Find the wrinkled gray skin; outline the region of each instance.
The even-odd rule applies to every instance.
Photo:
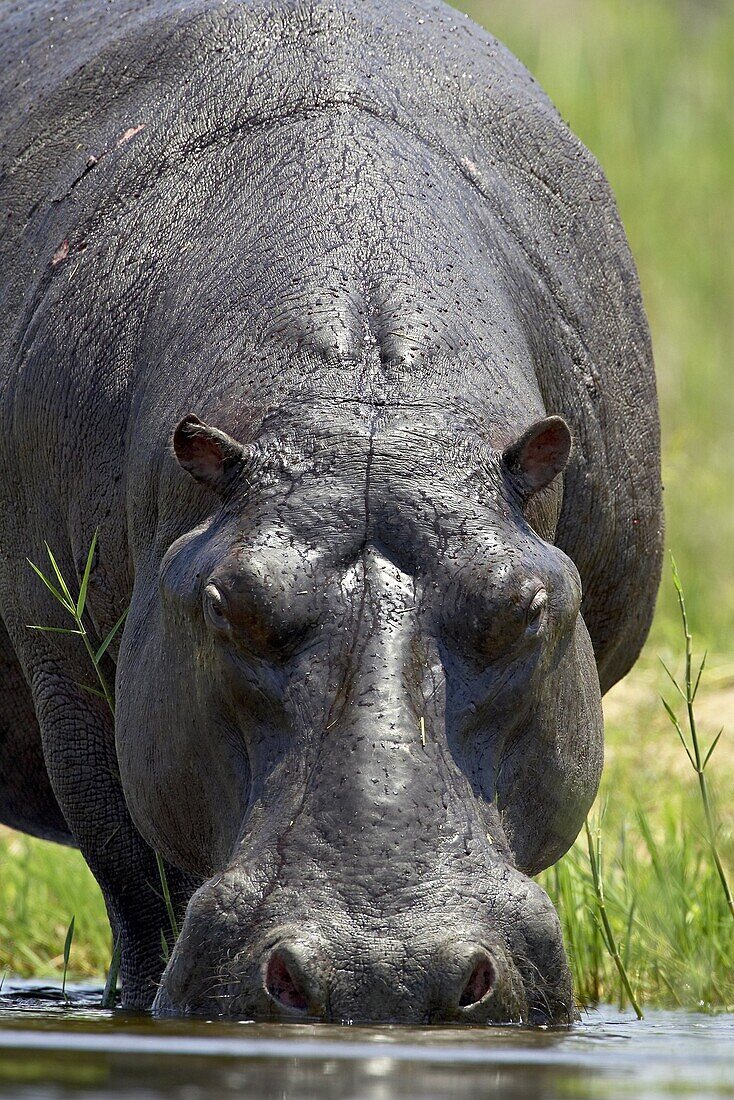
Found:
[[[650,344],[633,264],[604,175],[520,64],[494,39],[448,8],[421,0],[115,0],[19,0],[3,4],[0,40],[3,211],[0,390],[0,661],[0,819],[16,828],[80,848],[103,889],[115,934],[121,935],[124,1002],[164,1012],[389,1021],[569,1021],[574,1009],[557,916],[532,877],[570,847],[596,791],[602,760],[601,692],[630,669],[649,627],[660,570],[661,524],[658,423]],[[67,625],[25,560],[43,561],[45,539],[77,579],[96,528],[101,532],[89,592],[89,629],[101,640],[129,603],[124,635],[105,660],[118,699],[115,728],[102,702],[80,689],[92,675],[77,638],[28,631],[27,623]],[[162,978],[160,935],[168,929],[150,845],[163,853],[183,929]]]

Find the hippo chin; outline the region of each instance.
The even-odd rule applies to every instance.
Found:
[[[632,666],[649,628],[660,571],[662,526],[658,420],[650,343],[634,267],[605,177],[519,63],[493,38],[448,8],[426,0],[117,0],[113,20],[102,0],[60,0],[51,24],[43,0],[30,0],[0,17],[0,186],[7,216],[0,269],[0,664],[0,821],[80,849],[101,886],[120,951],[123,1002],[164,1014],[376,1022],[567,1023],[575,1016],[571,982],[556,911],[533,877],[572,845],[597,791],[603,756],[602,694]],[[80,578],[95,529],[100,533],[88,589],[89,632],[103,640],[128,606],[124,630],[103,657],[117,712],[83,689],[90,675],[78,637],[27,630],[26,623],[67,626],[63,613],[25,564],[51,544],[67,576]],[[162,854],[181,933],[173,944],[154,854]]]

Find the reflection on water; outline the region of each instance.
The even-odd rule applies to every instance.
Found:
[[[640,1023],[609,1008],[589,1014],[572,1031],[511,1028],[458,1029],[386,1027],[382,1028],[181,1021],[156,1022],[146,1017],[99,1010],[99,993],[74,987],[67,1006],[57,988],[40,989],[23,983],[6,983],[0,995],[0,1096],[28,1100],[83,1098],[87,1100],[215,1100],[238,1097],[268,1100],[430,1100],[455,1096],[467,1100],[490,1097],[575,1098],[734,1097],[734,1016],[709,1017],[678,1012],[655,1012]]]

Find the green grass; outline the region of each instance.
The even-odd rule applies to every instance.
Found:
[[[111,953],[110,932],[101,895],[94,879],[79,853],[52,844],[41,842],[8,830],[0,834],[0,978],[6,972],[28,977],[42,975],[62,980],[64,944],[71,918],[75,915],[75,928],[68,969],[70,978],[93,975],[103,982]]]
[[[734,388],[731,384],[734,302],[734,130],[730,122],[731,74],[734,69],[734,4],[721,0],[468,0],[458,5],[497,34],[531,69],[574,129],[601,161],[613,186],[639,269],[656,352],[663,430],[668,538],[685,581],[695,641],[712,651],[696,702],[703,745],[709,745],[723,724],[725,732],[707,771],[711,797],[719,815],[716,838],[724,870],[734,876],[734,573],[730,567],[734,532],[734,448],[729,444],[734,415]],[[699,786],[660,702],[661,693],[674,705],[676,694],[659,663],[658,654],[682,683],[684,660],[675,589],[667,575],[649,645],[636,670],[606,698],[607,762],[598,805],[604,806],[602,868],[607,917],[633,991],[642,1004],[734,1009],[734,926],[710,848]],[[65,936],[73,915],[76,923],[69,961],[69,977],[92,976],[103,982],[112,947],[99,891],[78,853],[0,832],[0,972],[62,977]],[[542,878],[559,908],[580,1001],[627,1000],[617,968],[604,945],[584,834],[570,854]]]
[[[631,806],[628,815],[604,819],[603,842],[606,908],[633,992],[644,1009],[651,1006],[734,1011],[734,958],[732,924],[721,890],[721,884],[700,838],[696,836],[697,810],[695,799],[682,797],[668,803],[653,821],[639,806]],[[580,1004],[615,1001],[626,1007],[630,1001],[616,968],[604,944],[587,855],[578,842],[573,851],[544,877],[544,884],[558,907],[574,975],[576,994]],[[730,837],[726,845],[731,866],[734,849]]]
[[[734,926],[709,849],[697,790],[663,791],[664,801],[651,807],[635,797],[628,787],[617,793],[610,776],[605,782],[606,811],[601,827],[606,909],[634,994],[642,1006],[734,1011]],[[617,1000],[624,1007],[630,1002],[604,941],[584,836],[567,856],[541,878],[559,911],[580,1004]],[[734,869],[734,842],[730,830],[718,838],[725,863]]]
[[[670,662],[661,660],[653,674],[659,697],[658,720],[663,713],[669,728],[659,729],[642,708],[625,712],[641,751],[650,755],[651,776],[636,770],[630,756],[614,757],[605,774],[595,820],[565,859],[542,878],[560,913],[580,1003],[618,998],[621,1007],[629,1003],[639,1015],[638,1003],[734,1012],[734,903],[730,879],[734,868],[734,839],[730,815],[723,822],[717,812],[717,792],[732,790],[734,759],[731,743],[723,741],[723,728],[706,730],[698,712],[704,696],[706,655],[695,657],[683,589],[674,563],[672,584],[678,604],[682,655]],[[704,708],[711,714],[717,695]]]

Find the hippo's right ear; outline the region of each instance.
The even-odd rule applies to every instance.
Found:
[[[571,451],[572,439],[570,430],[563,417],[550,416],[535,423],[514,443],[504,450],[502,458],[504,466],[522,497],[527,499],[545,487],[565,468]]]
[[[179,464],[199,482],[218,492],[223,491],[246,456],[246,449],[225,433],[204,423],[192,413],[180,420],[173,434],[173,448]]]

